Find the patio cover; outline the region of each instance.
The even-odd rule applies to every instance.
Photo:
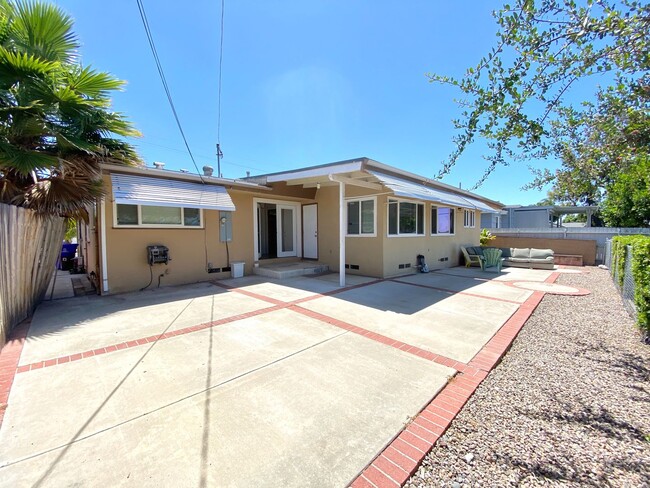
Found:
[[[226,211],[235,211],[235,207],[225,187],[217,185],[195,183],[169,179],[123,174],[111,174],[113,196],[116,203],[121,204],[132,204],[173,207],[183,207],[207,209]]]
[[[463,196],[446,191],[434,188],[371,170],[367,171],[381,181],[382,184],[390,189],[397,196],[417,199],[439,203],[446,205],[464,208],[475,209],[484,212],[496,212],[493,208],[478,200],[467,196]]]

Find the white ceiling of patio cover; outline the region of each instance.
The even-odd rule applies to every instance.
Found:
[[[380,180],[382,184],[392,190],[395,195],[398,196],[423,200],[464,208],[477,209],[483,212],[495,212],[495,210],[487,205],[475,199],[468,197],[464,197],[447,191],[436,189],[420,184],[399,178],[374,171],[368,169],[368,172]]]
[[[227,211],[235,211],[235,207],[225,187],[216,185],[195,183],[161,178],[121,174],[111,174],[113,196],[116,203],[125,204],[134,204],[156,206],[197,208]]]

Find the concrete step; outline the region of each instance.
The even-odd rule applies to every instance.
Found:
[[[300,262],[295,262],[279,265],[267,266],[261,266],[253,268],[253,273],[256,275],[277,279],[284,279],[302,276],[317,275],[325,273],[329,271],[328,265],[317,263],[312,264]]]

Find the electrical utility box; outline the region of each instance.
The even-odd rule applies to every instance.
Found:
[[[232,242],[232,212],[224,211],[220,211],[220,224],[219,229],[220,233],[219,236],[220,242]]]
[[[167,264],[170,259],[169,253],[169,249],[165,246],[161,245],[154,245],[152,246],[147,246],[148,263],[151,267],[154,264]]]

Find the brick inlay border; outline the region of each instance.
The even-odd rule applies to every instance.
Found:
[[[398,488],[404,485],[439,439],[449,427],[454,419],[492,369],[499,363],[526,322],[544,297],[544,292],[535,291],[494,335],[469,363],[473,374],[466,371],[458,374],[436,394],[429,404],[388,444],[350,484],[350,488]],[[552,273],[544,282],[553,284],[561,273]]]
[[[354,325],[314,311],[292,304],[289,309],[306,316],[346,330],[383,344],[417,356],[444,366],[463,372],[475,373],[475,368],[464,363],[394,339]]]
[[[226,324],[279,310],[287,306],[274,306],[240,314],[175,330],[142,338],[126,341],[95,349],[73,354],[36,362],[19,366],[15,370],[17,374],[66,363],[101,355],[158,341]]]
[[[28,333],[31,322],[31,317],[15,327],[11,333],[7,342],[0,351],[0,426],[1,426],[8,403],[9,394],[11,389],[26,337]]]
[[[450,289],[443,288],[430,285],[413,283],[399,280],[400,279],[391,279],[390,281],[401,284],[424,288],[435,290],[450,295],[461,295],[475,297],[484,299],[521,305],[523,303],[520,301],[510,300],[496,297],[492,297],[464,291],[457,291]]]

